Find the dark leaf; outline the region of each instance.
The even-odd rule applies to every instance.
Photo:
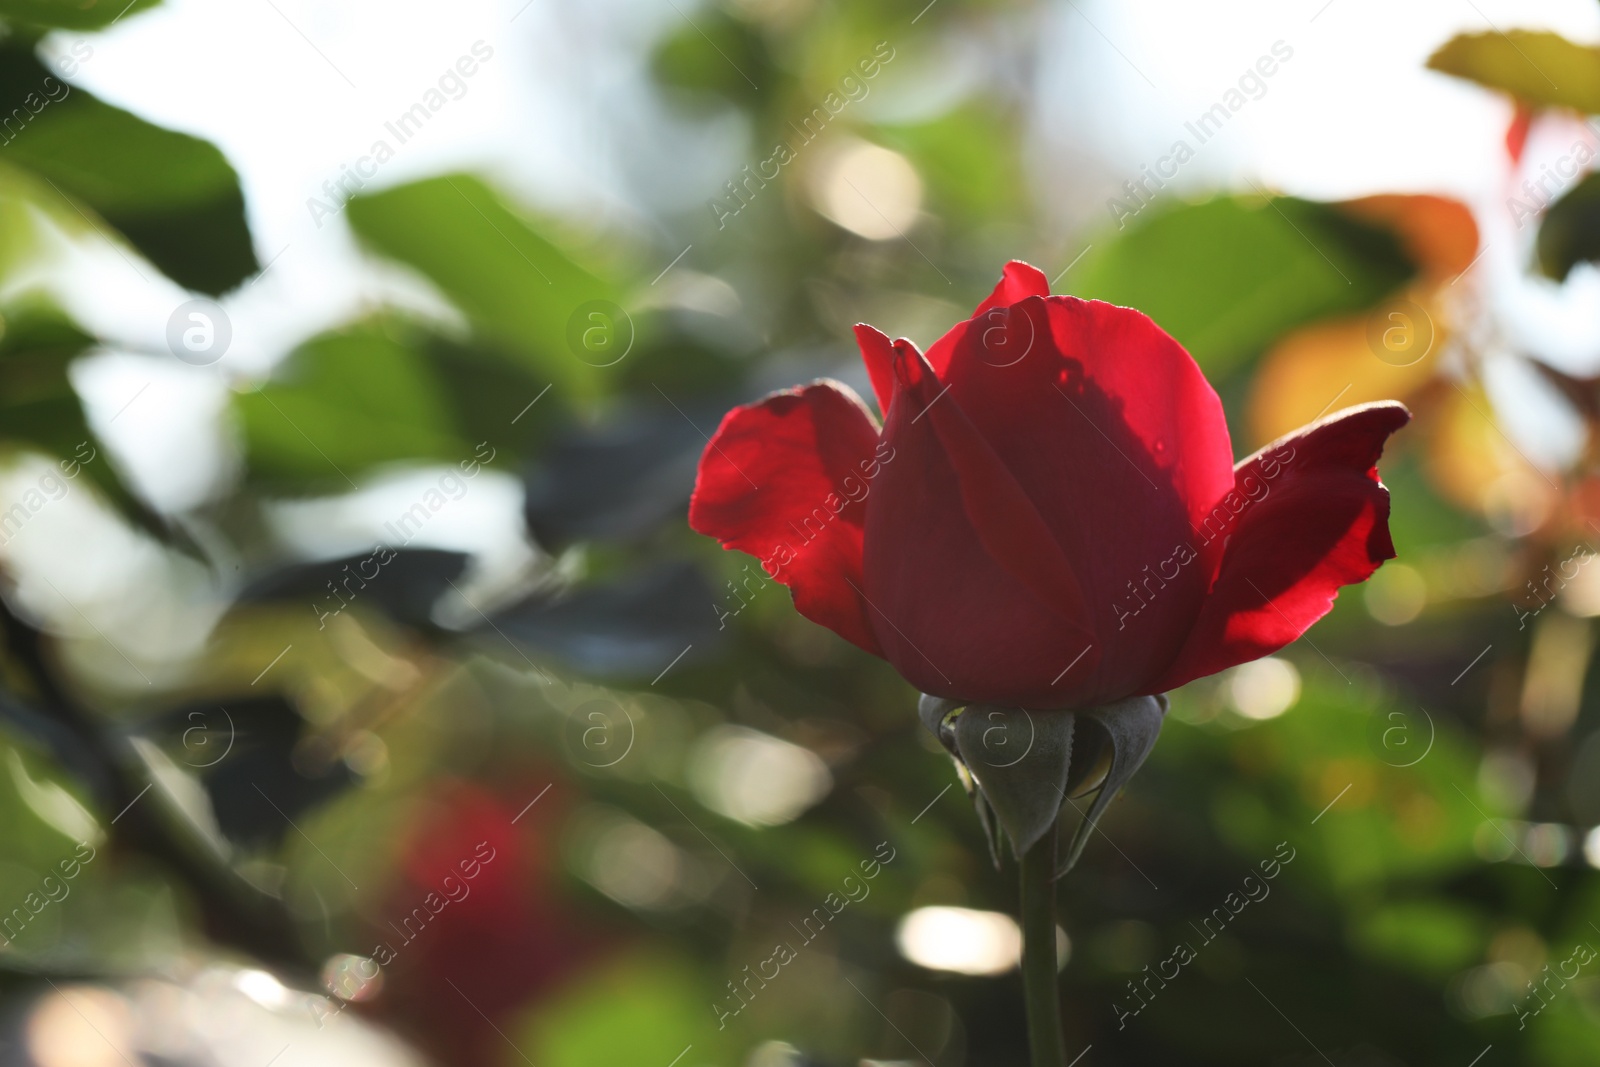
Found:
[[[715,621],[715,595],[698,569],[686,563],[667,563],[633,575],[609,585],[585,588],[558,599],[534,599],[512,607],[495,616],[494,625],[510,638],[532,650],[559,658],[580,673],[608,677],[654,678],[693,645],[696,659],[720,638]]]
[[[347,605],[382,610],[396,621],[420,630],[434,630],[430,612],[439,598],[463,573],[469,556],[463,553],[436,549],[387,549],[376,547],[370,552],[329,560],[291,565],[256,578],[238,596],[235,603],[302,602],[321,620],[339,614]]]
[[[540,380],[516,361],[477,343],[462,343],[439,337],[430,337],[422,349],[432,363],[461,431],[469,443],[486,442],[498,452],[496,458],[511,463],[536,457],[552,435],[551,426],[558,424],[569,409],[568,398],[554,389],[550,380]]]
[[[557,546],[579,540],[629,541],[646,537],[670,519],[681,523],[693,485],[698,459],[726,406],[698,404],[683,412],[666,405],[628,406],[614,411],[596,424],[574,427],[552,445],[543,461],[531,471],[527,478],[526,512],[530,529],[542,544]]]
[[[93,212],[123,234],[148,260],[181,285],[215,295],[232,288],[258,269],[245,215],[243,194],[236,173],[219,150],[204,140],[154,125],[66,84],[39,60],[29,42],[13,40],[0,45],[0,161],[31,170],[65,196]]]
[[[1578,262],[1600,262],[1600,175],[1588,174],[1545,211],[1537,239],[1537,252],[1541,270],[1552,279],[1563,280]]]
[[[56,719],[0,688],[0,726],[11,738],[29,743],[48,753],[64,769],[88,785],[96,796],[106,796],[111,786],[104,770],[84,747],[76,734]]]
[[[294,706],[280,696],[268,696],[182,706],[145,725],[144,732],[164,745],[176,764],[198,775],[209,796],[218,824],[227,840],[249,847],[278,844],[304,814],[355,783],[356,777],[342,760],[316,769],[294,757],[307,725]]]
[[[0,0],[0,20],[12,25],[40,28],[59,28],[83,30],[97,29],[108,26],[127,16],[155,6],[160,0]]]

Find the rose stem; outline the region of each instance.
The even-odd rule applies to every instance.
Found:
[[[1022,973],[1032,1067],[1064,1067],[1066,1061],[1060,1018],[1056,940],[1055,893],[1056,834],[1053,828],[1021,856],[1020,868],[1023,945]]]

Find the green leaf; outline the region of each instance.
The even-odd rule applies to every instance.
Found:
[[[555,427],[560,426],[569,410],[567,398],[555,391],[549,379],[541,380],[501,352],[432,335],[420,346],[436,372],[463,435],[474,444],[485,440],[497,450],[498,458],[513,462],[539,456]]]
[[[61,204],[51,204],[53,197],[50,191],[31,174],[0,163],[0,279],[8,278],[15,270],[33,261],[40,254],[42,229],[40,216],[60,218],[59,211],[51,210]],[[73,229],[69,220],[64,220],[70,233]]]
[[[1474,782],[1481,751],[1444,712],[1431,711],[1358,669],[1341,677],[1308,648],[1300,666],[1303,687],[1299,701],[1285,714],[1242,730],[1210,727],[1168,731],[1171,739],[1156,748],[1156,756],[1206,781],[1213,830],[1243,856],[1268,857],[1279,842],[1289,841],[1300,857],[1291,869],[1303,888],[1339,904],[1352,915],[1370,910],[1385,884],[1418,886],[1429,880],[1448,882],[1484,863],[1474,844],[1475,833],[1500,838],[1488,821],[1507,814],[1481,796]],[[1197,682],[1175,693],[1189,716],[1205,697],[1206,687]],[[1522,866],[1529,883],[1544,884],[1538,874]],[[1318,639],[1318,647],[1337,656],[1338,650]],[[1317,818],[1314,835],[1305,830]]]
[[[0,342],[0,381],[4,381],[4,417],[0,424],[0,433],[7,439],[27,442],[55,454],[68,454],[81,438],[77,430],[84,425],[80,402],[69,381],[67,371],[70,361],[92,347],[94,340],[58,314],[39,308],[22,308],[6,319]]]
[[[1586,113],[1600,113],[1600,48],[1576,44],[1555,33],[1512,29],[1508,33],[1492,32],[1457,36],[1445,44],[1428,61],[1428,67],[1510,94],[1531,104],[1573,108]]]
[[[154,125],[68,85],[38,60],[30,46],[13,40],[0,47],[0,161],[31,170],[58,192],[98,215],[159,269],[184,286],[215,295],[232,288],[257,269],[238,176],[219,150],[204,140]]]
[[[55,311],[44,307],[25,307],[12,310],[3,321],[3,333],[0,337],[0,443],[25,446],[62,460],[62,473],[71,479],[83,472],[110,502],[133,523],[163,539],[169,536],[165,523],[127,489],[89,427],[80,400],[70,384],[67,368],[96,342]]]
[[[761,39],[749,25],[722,12],[714,9],[697,13],[661,42],[652,59],[653,74],[660,84],[684,91],[716,94],[736,103],[753,103],[759,85],[771,85],[773,80],[770,59]]]
[[[521,365],[559,390],[593,391],[595,367],[609,362],[609,358],[581,360],[569,341],[569,325],[585,316],[585,305],[615,301],[612,287],[583,268],[498,199],[488,187],[476,178],[458,175],[431,179],[351,200],[346,210],[354,230],[378,251],[413,267],[433,281],[467,314],[484,340],[515,352]],[[631,320],[624,325],[631,340]]]
[[[155,6],[160,0],[0,0],[0,19],[9,24],[45,28],[54,27],[83,30],[103,28],[127,16]]]
[[[940,216],[954,215],[967,226],[984,225],[1026,217],[1028,206],[1016,121],[997,107],[974,102],[962,106],[928,123],[882,128],[883,144],[907,155],[928,187],[930,205]]]
[[[439,382],[425,356],[400,339],[368,326],[314,338],[289,356],[276,379],[255,392],[236,397],[236,407],[243,425],[252,482],[295,493],[356,487],[359,475],[379,465],[407,460],[460,460],[472,457],[472,450],[460,437]]]
[[[597,1064],[647,1063],[657,1058],[665,1065],[681,1050],[695,1049],[687,1064],[728,1063],[728,1035],[717,1023],[716,1007],[726,1004],[724,1014],[738,1013],[745,1003],[674,957],[625,956],[617,962],[564,983],[554,995],[540,1002],[523,1027],[516,1046],[530,1050],[529,1061],[544,1067],[586,1067]],[[775,991],[768,996],[776,1000],[784,994]]]
[[[1213,378],[1235,369],[1290,329],[1312,320],[1365,309],[1407,280],[1413,271],[1392,234],[1352,220],[1331,206],[1288,197],[1224,197],[1196,204],[1162,204],[1149,207],[1109,240],[1102,238],[1066,278],[1074,294],[1140,309],[1183,344]]]
[[[1366,954],[1400,969],[1416,972],[1425,977],[1445,978],[1480,959],[1486,939],[1483,917],[1471,908],[1446,898],[1388,902],[1373,910],[1362,909],[1352,917],[1350,934],[1355,945]]]
[[[1578,262],[1600,262],[1600,174],[1588,174],[1545,212],[1537,238],[1537,253],[1541,270],[1552,279],[1563,280]]]

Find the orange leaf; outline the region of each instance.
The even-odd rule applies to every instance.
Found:
[[[1428,194],[1381,194],[1344,202],[1338,206],[1356,219],[1394,230],[1407,254],[1423,273],[1435,279],[1450,278],[1460,274],[1473,262],[1479,251],[1479,233],[1470,209],[1457,200]]]

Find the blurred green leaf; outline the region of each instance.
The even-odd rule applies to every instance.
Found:
[[[377,465],[407,460],[461,460],[469,457],[473,450],[460,438],[439,383],[423,355],[396,338],[367,326],[315,338],[296,350],[283,365],[278,376],[257,391],[237,396],[235,403],[243,424],[251,481],[289,492],[354,488],[353,478]]]
[[[1540,1011],[1536,1025],[1529,1025],[1527,1062],[1539,1064],[1543,1067],[1588,1067],[1600,1057],[1600,1040],[1596,1039],[1597,1021],[1600,1017],[1595,979],[1588,978],[1569,995],[1553,1002],[1549,1011]],[[1529,1008],[1538,1006],[1536,1001]]]
[[[94,803],[83,787],[51,760],[39,757],[15,741],[8,728],[0,729],[0,819],[7,828],[5,855],[0,858],[1,944],[5,946],[0,971],[71,972],[150,968],[176,950],[177,921],[171,906],[170,891],[136,855],[109,862],[101,818],[92,814]]]
[[[39,251],[41,201],[50,196],[48,188],[36,188],[41,185],[34,176],[24,171],[0,163],[0,278],[8,277],[14,270],[30,261]]]
[[[1490,527],[1480,518],[1460,510],[1441,497],[1427,478],[1420,460],[1412,453],[1401,453],[1383,459],[1382,478],[1391,495],[1390,531],[1403,559],[1426,546],[1463,543],[1490,533]]]
[[[32,758],[21,749],[7,743],[0,746],[5,748],[2,773],[27,813],[20,812],[13,824],[21,827],[35,819],[57,836],[49,839],[48,849],[56,853],[70,851],[72,845],[81,842],[95,842],[102,838],[103,830],[91,811],[92,799],[85,795],[81,784],[61,776],[58,782],[59,769],[46,760]]]
[[[157,126],[64,83],[39,61],[28,44],[13,40],[0,46],[0,131],[0,160],[32,170],[61,194],[94,212],[119,232],[153,264],[183,286],[215,295],[232,288],[257,269],[238,176],[217,148],[198,138]]]
[[[971,102],[928,123],[883,128],[884,144],[907,155],[928,186],[930,207],[938,213],[954,215],[967,225],[992,223],[1026,214],[1027,204],[1015,122],[993,105]]]
[[[82,405],[69,380],[67,368],[96,342],[57,312],[42,306],[25,306],[11,310],[4,319],[0,343],[0,442],[30,447],[62,461],[64,475],[68,467],[86,476],[123,515],[150,533],[166,538],[166,524],[127,489],[90,429]]]
[[[509,465],[539,455],[555,426],[562,424],[569,407],[566,397],[554,391],[549,380],[541,381],[528,373],[513,357],[476,343],[464,343],[432,335],[421,346],[438,377],[464,436],[473,444],[486,441],[498,452],[496,459]]]
[[[1576,263],[1600,261],[1600,174],[1588,174],[1547,210],[1541,223],[1537,239],[1537,250],[1540,267],[1547,276],[1563,281]]]
[[[39,307],[18,309],[6,317],[0,341],[0,380],[5,384],[0,396],[5,411],[0,431],[7,439],[28,443],[52,454],[67,455],[88,435],[80,403],[68,380],[67,365],[93,345],[95,341],[61,315]]]
[[[1559,107],[1570,107],[1586,113],[1600,113],[1600,48],[1576,44],[1555,33],[1525,30],[1458,35],[1429,57],[1428,67],[1510,94],[1529,103]]]
[[[676,89],[715,94],[735,102],[752,102],[759,86],[771,83],[770,64],[763,42],[750,26],[722,11],[712,9],[696,13],[658,46],[652,61],[653,72],[658,82]]]
[[[693,1045],[693,1064],[722,1062],[730,1050],[715,1026],[712,1007],[720,991],[675,959],[627,959],[584,981],[569,985],[558,998],[543,1006],[527,1028],[527,1039],[516,1044],[530,1049],[533,1061],[544,1067],[590,1067],[597,1064],[668,1063]]]
[[[1330,206],[1290,197],[1223,197],[1196,204],[1161,204],[1147,208],[1121,232],[1098,241],[1068,277],[1073,294],[1138,308],[1185,345],[1208,374],[1218,377],[1238,367],[1288,330],[1308,321],[1367,308],[1408,279],[1414,271],[1392,234],[1356,222]]]
[[[466,312],[486,340],[510,347],[532,374],[559,389],[593,387],[594,367],[611,361],[607,358],[583,361],[570,349],[569,328],[576,316],[584,321],[583,305],[616,300],[611,286],[581,267],[519,215],[514,213],[479,179],[460,175],[431,179],[351,200],[346,211],[356,232],[380,252],[408,264],[426,275]],[[630,333],[633,325],[618,323]]]
[[[0,19],[8,23],[42,28],[51,27],[85,30],[105,27],[129,15],[155,6],[160,0],[0,0]]]
[[[1493,810],[1475,791],[1476,756],[1449,718],[1423,710],[1353,664],[1340,676],[1313,652],[1315,666],[1301,659],[1302,690],[1298,702],[1281,716],[1240,729],[1241,718],[1230,725],[1177,729],[1208,689],[1202,682],[1174,693],[1174,728],[1165,731],[1152,759],[1185,761],[1190,772],[1214,781],[1212,820],[1215,833],[1245,857],[1270,855],[1276,843],[1288,840],[1300,855],[1290,869],[1293,880],[1354,910],[1366,907],[1364,895],[1403,880],[1452,877],[1481,864],[1473,845],[1474,834]],[[1194,765],[1210,758],[1209,770]]]
[[[1442,899],[1418,901],[1392,901],[1353,917],[1351,935],[1357,947],[1374,958],[1399,968],[1414,971],[1427,978],[1443,978],[1477,961],[1487,938],[1484,921],[1478,912],[1459,903]]]

